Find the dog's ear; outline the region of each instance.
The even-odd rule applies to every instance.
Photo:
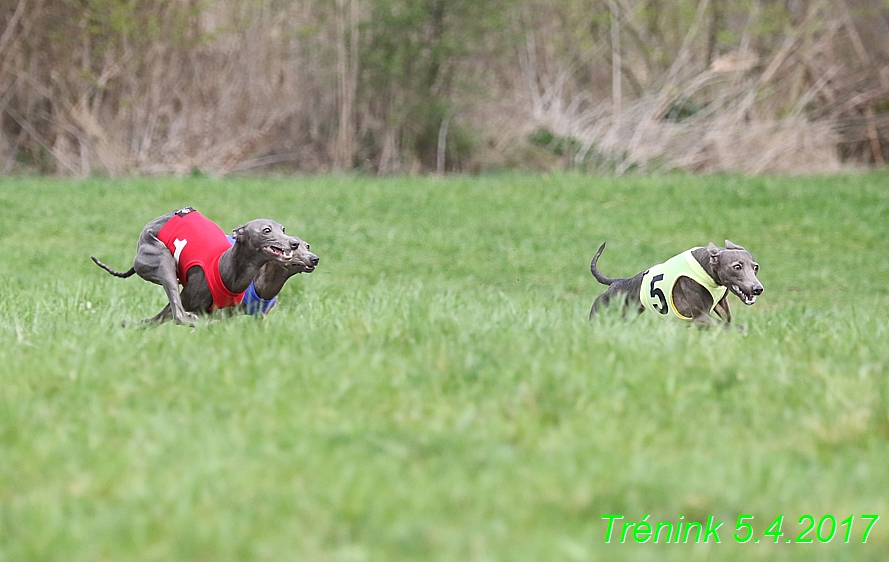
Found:
[[[714,243],[710,242],[707,248],[709,255],[709,261],[711,266],[717,265],[719,256],[720,250]]]
[[[243,225],[236,228],[232,230],[232,236],[236,239],[245,232],[245,226]]]
[[[735,244],[730,241],[726,239],[725,241],[726,249],[737,250],[746,250],[742,246]]]

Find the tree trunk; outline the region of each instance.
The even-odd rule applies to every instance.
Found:
[[[609,0],[609,8],[611,24],[612,73],[612,102],[614,114],[619,116],[621,112],[622,88],[622,63],[620,39],[620,19],[618,5],[616,0]]]
[[[355,6],[356,0],[336,0],[336,10],[337,96],[339,124],[334,150],[333,169],[340,171],[351,169],[355,150],[355,141],[356,129],[354,115],[354,109],[357,86],[358,64],[358,24]]]

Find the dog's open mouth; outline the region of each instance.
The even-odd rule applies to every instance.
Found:
[[[753,305],[756,300],[756,296],[747,293],[743,291],[740,287],[736,285],[732,285],[731,288],[732,292],[746,305]]]
[[[284,250],[280,248],[272,246],[264,246],[263,250],[283,261],[286,261],[292,259],[293,254],[291,250]]]

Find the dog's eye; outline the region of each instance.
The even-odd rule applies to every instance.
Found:
[[[270,234],[272,230],[271,229],[270,227],[265,227],[262,232],[265,234]]]
[[[310,248],[310,246],[307,242],[306,244],[306,250],[309,250]]]
[[[754,264],[753,268],[755,273],[758,273],[759,267],[759,265],[758,264]]]
[[[740,271],[742,268],[743,267],[742,264],[735,264],[734,267],[734,269]]]

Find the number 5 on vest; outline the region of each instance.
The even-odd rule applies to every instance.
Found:
[[[655,303],[654,308],[661,314],[667,314],[669,310],[667,304],[664,292],[659,288],[655,287],[656,282],[663,280],[664,276],[663,274],[659,274],[652,277],[650,284],[650,294],[652,298],[657,298],[660,302],[660,307]]]

